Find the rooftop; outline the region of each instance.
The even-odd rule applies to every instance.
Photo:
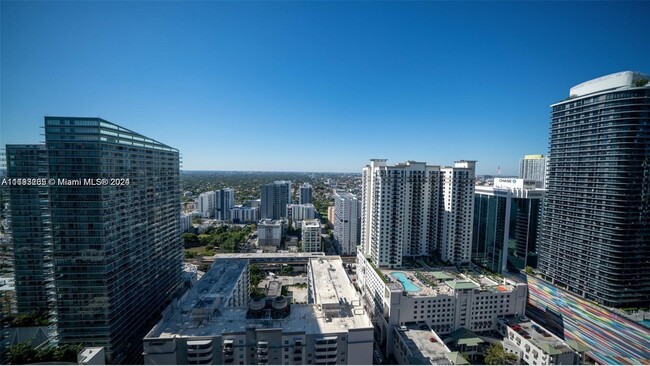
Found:
[[[480,286],[470,281],[445,281],[446,284],[451,288],[455,290],[462,290],[479,288]]]
[[[340,307],[359,306],[360,308],[359,296],[352,286],[343,266],[341,259],[326,258],[310,259],[310,263],[309,281],[312,285],[315,302],[325,307],[332,307],[336,308]]]
[[[410,290],[406,292],[408,296],[417,297],[428,297],[444,295],[453,296],[455,291],[475,289],[485,292],[509,292],[515,289],[514,283],[510,280],[504,283],[502,279],[493,279],[469,270],[464,273],[459,272],[453,267],[445,267],[444,270],[428,270],[424,268],[412,269],[397,269],[378,268],[379,272],[383,274],[388,280],[387,285],[391,290],[398,291],[405,291],[405,288],[395,276],[394,272],[403,273],[407,280],[420,289],[416,291]]]
[[[201,321],[210,316],[221,308],[224,303],[229,299],[242,273],[248,269],[248,261],[241,259],[231,259],[229,260],[220,260],[218,265],[213,265],[203,276],[194,288],[189,291],[183,301],[180,309],[183,317],[193,321]]]
[[[311,219],[309,220],[303,220],[303,227],[312,228],[316,228],[320,229],[320,224],[319,220],[315,219]]]
[[[274,253],[221,253],[213,255],[215,260],[222,259],[247,259],[251,261],[251,263],[260,262],[270,262],[288,259],[298,261],[303,261],[307,262],[312,258],[325,257],[324,252],[301,252],[297,253],[283,252],[278,252]],[[331,256],[334,258],[340,258],[337,256]]]
[[[537,324],[529,320],[524,321],[519,318],[505,318],[503,321],[509,326],[509,331],[513,331],[519,334],[540,349],[550,355],[555,355],[570,352],[572,352],[572,348],[568,346],[565,342],[549,333]]]
[[[586,95],[601,92],[630,87],[634,85],[634,81],[643,78],[649,78],[649,76],[638,72],[628,71],[624,71],[622,72],[614,73],[584,82],[575,86],[570,89],[570,96],[580,97]]]
[[[364,328],[373,328],[368,315],[360,308],[353,311],[344,313],[339,317],[327,317],[316,304],[292,304],[289,317],[274,319],[251,319],[247,318],[248,307],[236,307],[226,308],[217,316],[204,323],[186,322],[166,321],[163,327],[157,332],[151,332],[147,337],[159,337],[163,338],[209,336],[231,333],[240,333],[245,332],[247,328],[281,328],[285,332],[304,332],[312,334],[343,332],[349,329]]]
[[[449,364],[450,351],[442,341],[427,326],[422,329],[412,324],[411,326],[404,326],[397,328],[401,337],[411,353],[416,360],[410,360],[412,364],[422,364],[427,363],[444,365]]]
[[[335,332],[343,332],[348,329],[361,328],[372,328],[372,324],[346,274],[340,256],[324,257],[310,260],[311,276],[310,283],[317,284],[314,289],[315,304],[291,304],[286,318],[252,318],[248,316],[249,307],[222,307],[210,317],[205,317],[199,322],[188,315],[188,310],[197,300],[196,296],[188,296],[175,311],[165,314],[163,320],[146,336],[168,338],[177,337],[210,336],[226,333],[244,332],[247,327],[264,328],[282,328],[284,332],[304,332],[312,334]],[[194,288],[209,288],[209,292],[201,294],[202,298],[219,298],[221,293],[219,284],[209,286],[202,281]],[[233,287],[236,279],[230,278]],[[247,262],[243,258],[236,261]],[[226,279],[225,274],[219,278]],[[214,271],[210,270],[206,275]],[[223,266],[212,266],[219,268]]]

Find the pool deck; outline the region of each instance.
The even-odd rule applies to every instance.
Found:
[[[409,278],[407,274],[406,273],[398,272],[391,272],[391,274],[397,281],[401,283],[404,289],[408,292],[419,292],[422,288],[419,286],[415,285],[414,280],[414,279]],[[402,275],[400,276],[397,275]]]
[[[410,269],[379,269],[383,274],[387,276],[390,282],[388,286],[395,289],[398,288],[404,290],[409,296],[418,297],[426,297],[444,295],[453,296],[455,290],[463,288],[476,288],[482,291],[499,292],[507,292],[512,290],[513,286],[509,284],[498,283],[490,278],[483,276],[468,276],[457,271],[454,267],[441,269],[429,270],[424,268]],[[406,279],[420,289],[416,291],[407,291],[393,273],[403,273]]]

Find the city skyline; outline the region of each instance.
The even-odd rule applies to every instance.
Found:
[[[456,159],[478,160],[477,174],[517,175],[519,158],[526,154],[548,154],[549,106],[569,96],[559,93],[585,80],[625,70],[648,72],[650,34],[643,32],[644,17],[650,9],[648,2],[542,3],[467,3],[427,2],[329,3],[313,2],[233,3],[115,2],[69,3],[1,2],[1,57],[0,145],[33,143],[44,115],[98,116],[117,121],[159,141],[170,141],[183,155],[183,170],[292,171],[359,172],[368,159],[435,161],[451,166]],[[297,155],[286,148],[290,140],[306,143]]]

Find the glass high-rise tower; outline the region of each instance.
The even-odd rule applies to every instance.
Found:
[[[504,178],[495,178],[494,187],[476,186],[474,198],[474,212],[472,246],[472,261],[493,271],[501,273],[507,270],[515,268],[522,269],[528,266],[536,267],[536,242],[539,225],[540,204],[544,194],[544,190],[535,188],[537,181],[531,180]]]
[[[22,197],[29,205],[19,212],[12,195],[11,225],[14,235],[24,228],[27,215],[38,217],[30,227],[38,228],[38,219],[43,229],[36,233],[45,244],[42,255],[34,249],[34,273],[39,276],[43,273],[52,329],[58,342],[105,347],[107,363],[141,363],[142,339],[181,284],[182,256],[179,215],[180,199],[179,172],[179,154],[176,149],[99,118],[61,117],[45,117],[45,152],[35,165],[45,169],[48,181],[46,192],[30,191]],[[37,193],[43,206],[33,205]],[[17,292],[24,285],[16,281]],[[39,238],[34,238],[35,249]],[[17,280],[20,268],[16,266]]]
[[[288,217],[287,204],[291,203],[291,181],[274,181],[276,182],[266,184],[261,186],[261,196],[260,219],[270,219],[277,220]]]
[[[29,145],[6,145],[7,177],[10,181],[15,179],[20,180],[7,185],[9,207],[8,224],[8,229],[13,257],[13,269],[16,287],[15,295],[17,311],[22,314],[34,311],[46,312],[48,308],[48,299],[47,290],[51,285],[51,277],[48,273],[48,269],[51,265],[51,246],[48,226],[43,216],[47,214],[47,186],[37,184],[27,184],[27,179],[34,180],[42,179],[47,177],[47,158],[45,146],[41,144]]]
[[[622,72],[586,82],[571,89],[569,99],[552,105],[549,148],[550,158],[547,174],[547,189],[539,238],[539,269],[545,279],[585,298],[607,306],[626,307],[650,305],[650,87],[647,83],[649,76],[631,72]]]

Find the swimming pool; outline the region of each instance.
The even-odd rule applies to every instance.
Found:
[[[404,273],[400,272],[392,272],[391,275],[397,279],[403,286],[405,290],[405,291],[412,292],[420,291],[421,289],[410,281]]]

